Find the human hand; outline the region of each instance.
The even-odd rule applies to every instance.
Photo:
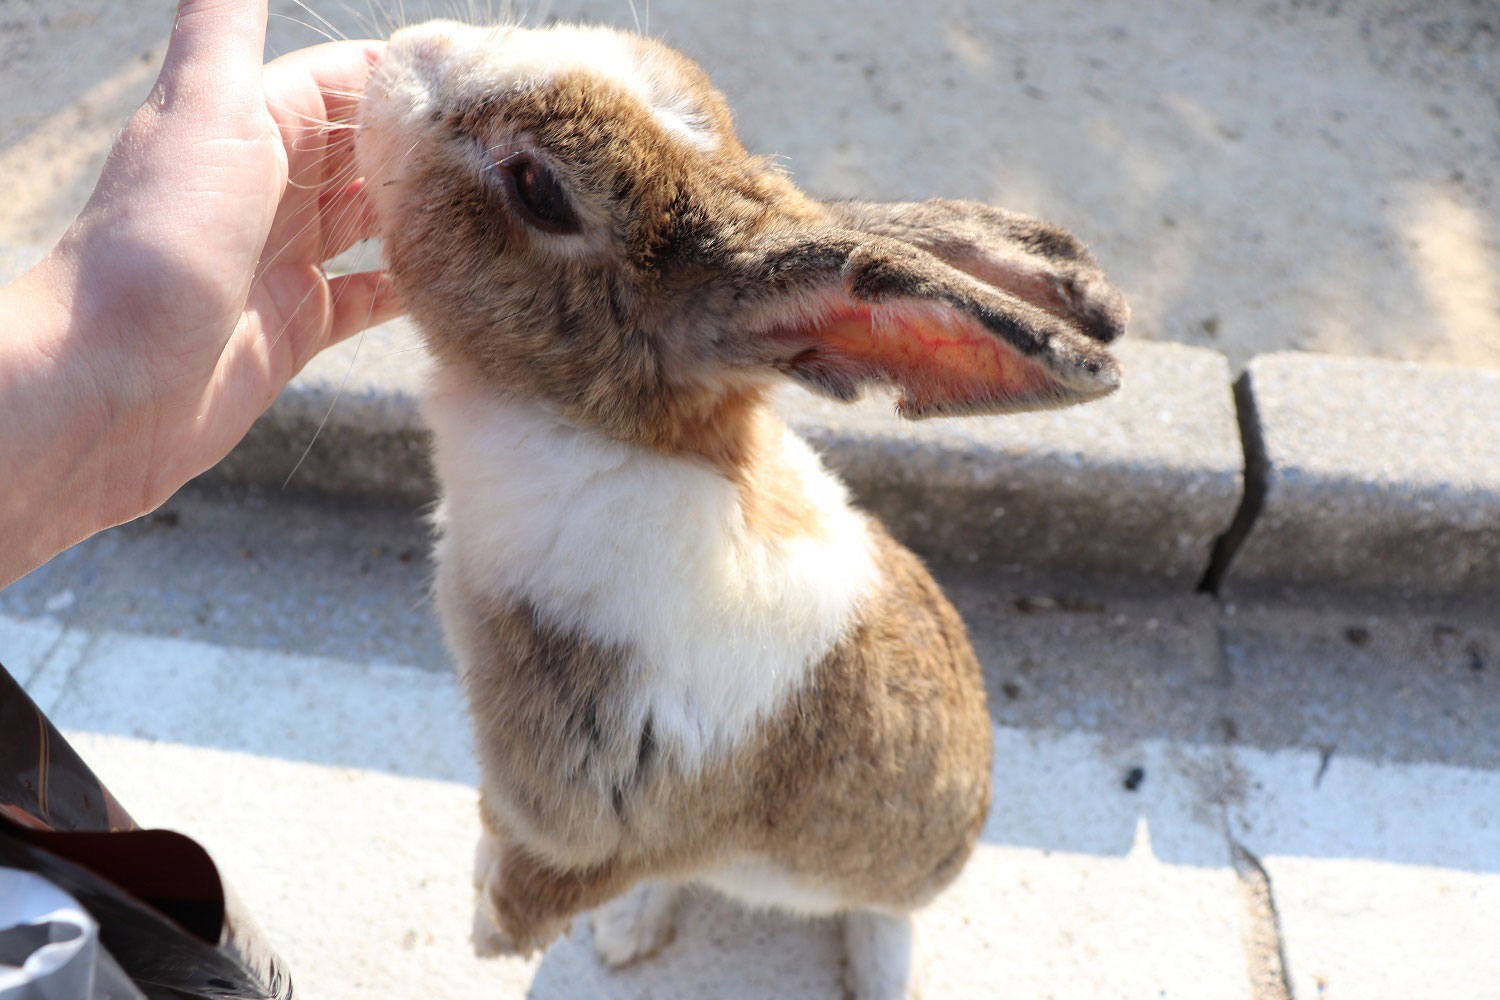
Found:
[[[267,0],[181,0],[165,63],[154,90],[117,139],[89,203],[53,252],[17,283],[0,291],[0,316],[14,332],[0,348],[0,455],[13,483],[0,503],[0,586],[84,536],[154,509],[182,484],[223,457],[311,357],[326,346],[400,312],[392,286],[378,271],[327,279],[321,264],[374,230],[361,184],[355,181],[351,121],[370,66],[380,56],[380,42],[340,42],[295,52],[262,68]]]

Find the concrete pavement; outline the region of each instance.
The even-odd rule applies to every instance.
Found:
[[[1227,605],[1202,595],[1130,597],[1053,577],[994,581],[967,567],[939,572],[971,624],[990,688],[997,754],[995,805],[973,864],[923,918],[935,997],[1500,997],[1500,961],[1486,933],[1500,918],[1500,629],[1459,617]],[[537,961],[478,961],[466,950],[475,781],[459,699],[424,602],[428,565],[415,509],[200,487],[180,495],[156,516],[94,539],[0,593],[0,655],[140,820],[190,832],[218,858],[309,996],[681,997],[838,997],[838,943],[831,925],[745,912],[707,892],[693,896],[678,919],[678,939],[656,959],[610,974],[593,960],[586,925]]]

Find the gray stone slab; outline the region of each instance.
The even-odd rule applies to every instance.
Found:
[[[410,507],[308,497],[289,498],[269,489],[196,486],[181,491],[156,513],[96,535],[0,591],[0,614],[83,632],[116,631],[288,655],[345,659],[362,663],[417,665],[443,673],[450,667],[428,594],[431,576],[428,532],[420,512]],[[36,664],[36,640],[0,644],[0,659],[18,671]]]
[[[139,818],[191,832],[220,860],[309,994],[367,996],[376,964],[390,995],[534,997],[838,997],[838,943],[833,926],[778,914],[753,914],[701,893],[687,899],[676,942],[659,956],[617,975],[597,967],[586,921],[547,954],[530,962],[481,963],[467,951],[468,863],[476,825],[466,727],[452,672],[405,669],[429,665],[430,633],[413,627],[429,567],[389,549],[419,525],[415,512],[223,489],[186,491],[158,518],[112,530],[0,593],[0,648],[50,649],[31,690]],[[943,575],[944,584],[968,618],[995,697],[995,802],[974,857],[957,883],[920,916],[922,940],[932,943],[928,996],[985,997],[1002,981],[1015,996],[1180,996],[1252,1000],[1242,939],[1246,920],[1215,807],[1219,751],[1211,741],[1216,663],[1214,603],[1199,594],[1161,600],[1082,598],[1040,581],[1005,595],[975,579]],[[238,777],[231,796],[209,779],[228,769]]]
[[[1414,1000],[1493,996],[1500,977],[1500,952],[1481,928],[1494,928],[1500,914],[1500,775],[1493,771],[1435,765],[1380,765],[1354,758],[1336,759],[1319,780],[1317,754],[1234,748],[1231,765],[1241,776],[1246,796],[1229,809],[1232,835],[1262,865],[1274,899],[1288,982],[1294,997],[1407,998]]]
[[[94,752],[149,779],[120,787],[138,813],[194,831],[222,856],[282,944],[300,979],[321,984],[348,970],[349,932],[325,931],[327,946],[301,948],[305,900],[380,878],[394,896],[417,898],[387,863],[386,849],[338,849],[268,871],[259,831],[233,833],[198,809],[190,775],[223,767],[228,750],[249,782],[278,782],[266,799],[298,805],[298,831],[322,828],[346,809],[344,787],[357,779],[369,804],[356,812],[372,829],[389,829],[378,802],[416,803],[469,830],[474,807],[423,785],[381,782],[389,774],[454,779],[452,742],[465,736],[406,664],[432,667],[442,655],[421,593],[431,568],[404,546],[421,544],[416,511],[200,486],[176,497],[161,515],[104,533],[0,593],[0,647],[32,648],[64,627],[77,641],[54,652],[32,689],[65,726],[110,735]],[[998,590],[984,573],[947,571],[941,579],[968,620],[985,669],[996,722],[995,809],[967,875],[924,918],[924,932],[942,945],[932,984],[937,996],[985,996],[998,969],[1021,995],[1148,996],[1161,992],[1248,1000],[1240,907],[1217,814],[1215,605],[1200,594],[1161,599],[1088,595],[1046,580],[1018,581],[1013,591]],[[598,977],[634,997],[643,974],[656,995],[739,995],[723,987],[722,969],[764,963],[761,942],[725,945],[720,927],[749,920],[728,904],[695,902],[692,919],[710,921],[712,934],[691,922],[671,955],[622,979]],[[743,995],[836,997],[837,954],[825,955],[821,929],[769,915],[752,923],[780,957],[772,980]],[[585,925],[578,937],[491,991],[504,996],[570,997],[593,967]],[[428,991],[433,996],[464,995],[486,971],[463,955],[461,930],[404,959],[426,970],[443,954],[463,985]],[[433,906],[466,907],[469,890],[457,868]],[[447,928],[422,915],[379,932],[398,939],[408,926]],[[430,855],[468,854],[468,845],[429,838]],[[154,769],[132,756],[141,737],[154,742]],[[717,970],[703,989],[682,985],[701,968]],[[436,689],[452,690],[449,670],[427,673]],[[165,767],[178,777],[166,786],[149,778]],[[305,871],[330,872],[314,892]]]
[[[967,624],[975,650],[984,667],[992,715],[1001,725],[1023,729],[1089,733],[1115,768],[1117,783],[1143,762],[1131,758],[1130,747],[1152,740],[1210,746],[1222,741],[1219,704],[1222,694],[1218,607],[1207,595],[1189,594],[1150,597],[1114,592],[1081,592],[1057,581],[1037,578],[994,581],[988,574],[963,572],[944,567],[937,578]]]
[[[1259,503],[1255,520],[1229,567],[1222,592],[1229,595],[1284,591],[1352,595],[1387,591],[1430,606],[1457,602],[1494,611],[1500,608],[1500,372],[1283,353],[1255,358],[1246,374],[1252,474],[1251,504]]]
[[[301,993],[339,998],[368,996],[596,998],[683,997],[838,999],[840,955],[836,924],[779,913],[750,911],[700,890],[684,899],[675,940],[659,954],[616,973],[596,961],[587,919],[540,957],[498,962],[475,959],[467,942],[472,891],[468,869],[478,825],[457,684],[447,675],[301,655],[259,658],[189,640],[104,633],[73,666],[47,709],[138,819],[190,833],[212,852],[288,963]],[[1111,761],[1088,735],[996,729],[995,803],[976,851],[957,881],[917,917],[930,997],[990,997],[1002,981],[1005,996],[1156,997],[1252,1000],[1241,939],[1244,920],[1218,824],[1199,816],[1191,767],[1203,764],[1203,750],[1147,740],[1137,751],[1152,776],[1136,792],[1121,787]]]

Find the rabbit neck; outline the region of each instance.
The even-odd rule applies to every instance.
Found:
[[[528,604],[557,628],[626,650],[633,676],[626,715],[649,716],[662,746],[690,768],[741,743],[785,697],[798,689],[854,622],[860,602],[879,584],[867,522],[809,448],[757,399],[734,414],[744,438],[732,448],[674,450],[627,442],[570,422],[546,403],[500,398],[460,373],[440,369],[424,409],[435,435],[435,462],[443,490],[439,574],[456,574],[467,590]]]

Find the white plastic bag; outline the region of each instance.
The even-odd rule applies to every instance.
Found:
[[[93,1000],[104,997],[138,997],[98,943],[98,924],[74,899],[37,874],[0,867],[0,1000]]]

